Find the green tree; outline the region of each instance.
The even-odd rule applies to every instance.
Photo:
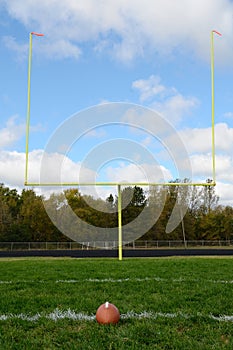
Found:
[[[64,193],[68,203],[71,207],[74,210],[78,208],[84,208],[88,207],[88,205],[83,198],[83,197],[79,191],[80,190],[72,188],[64,191]]]
[[[211,179],[207,179],[206,182],[206,183],[210,185],[204,186],[200,192],[200,196],[201,200],[200,209],[204,215],[205,214],[210,213],[210,211],[217,207],[219,199],[219,198],[216,194],[215,190],[215,186],[211,185],[212,181]]]
[[[21,195],[20,218],[20,231],[21,239],[31,241],[48,241],[53,240],[55,234],[56,237],[58,232],[56,228],[52,223],[45,210],[43,202],[44,198],[41,196],[37,196],[35,192],[31,190],[23,190]]]
[[[110,210],[114,210],[115,205],[114,200],[114,198],[112,194],[110,194],[106,199],[107,206]]]
[[[221,239],[223,239],[228,240],[233,239],[233,209],[231,206],[227,206],[223,208],[222,213],[222,217],[224,230],[221,235]]]
[[[91,196],[87,195],[82,195],[78,189],[70,189],[65,191],[65,195],[68,203],[71,207],[77,216],[84,221],[94,226],[101,227],[116,227],[117,222],[116,221],[116,213],[111,213],[111,209],[115,209],[109,207],[110,203],[99,198],[96,199]]]
[[[12,231],[14,231],[16,226],[18,222],[19,214],[20,198],[16,190],[15,189],[11,190],[10,188],[4,186],[4,184],[0,184],[0,239],[4,241],[9,240],[10,240],[11,235]]]

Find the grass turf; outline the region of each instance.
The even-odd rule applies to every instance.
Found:
[[[125,259],[121,262],[116,259],[56,259],[33,258],[29,259],[0,259],[0,349],[114,349],[118,350],[135,349],[233,349],[233,258],[180,258],[146,259]],[[122,316],[118,325],[102,326],[96,322],[94,316],[98,306],[106,301],[113,303],[118,307]]]

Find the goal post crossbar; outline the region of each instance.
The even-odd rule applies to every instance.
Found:
[[[68,182],[52,183],[54,182],[48,183],[43,183],[37,182],[39,183],[28,182],[24,184],[25,186],[38,187],[60,187],[65,186],[63,187],[78,186],[130,186],[214,186],[217,184],[213,181],[209,182],[204,182],[206,183],[200,182],[193,183],[191,182],[163,182],[165,183],[160,182],[156,183],[138,182],[93,182],[95,183],[89,182],[85,183],[79,182]]]

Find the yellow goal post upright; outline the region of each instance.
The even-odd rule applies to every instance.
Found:
[[[216,184],[215,145],[215,93],[214,70],[214,34],[221,35],[218,31],[212,29],[211,34],[210,42],[211,52],[211,137],[212,159],[212,182],[155,182],[151,183],[145,182],[59,182],[43,182],[45,183],[37,182],[29,182],[28,180],[29,150],[30,119],[30,105],[31,83],[31,73],[32,51],[32,39],[33,35],[41,37],[43,34],[34,32],[30,32],[29,37],[29,45],[28,68],[28,82],[27,105],[26,134],[25,164],[25,170],[24,185],[32,187],[55,187],[68,186],[66,187],[75,186],[116,186],[118,195],[118,256],[119,260],[122,260],[122,205],[121,186],[194,186],[215,186]]]

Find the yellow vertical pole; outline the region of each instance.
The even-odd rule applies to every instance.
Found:
[[[221,33],[218,32],[214,30],[212,30],[211,33],[211,96],[212,104],[211,102],[212,124],[212,163],[213,181],[214,185],[216,182],[216,174],[215,155],[215,95],[214,68],[214,33],[215,33],[221,36]]]
[[[26,155],[25,174],[25,185],[27,185],[28,181],[28,162],[29,144],[29,137],[30,119],[30,94],[31,76],[31,69],[32,51],[32,33],[30,33],[29,36],[29,48],[28,67],[28,85],[27,104],[27,110],[26,129]]]
[[[27,110],[26,129],[26,148],[25,152],[26,156],[25,173],[25,179],[24,184],[27,185],[28,181],[28,165],[29,145],[29,139],[30,119],[30,94],[31,76],[31,72],[32,52],[32,35],[40,36],[44,36],[43,34],[34,32],[30,32],[29,37],[29,47],[28,66],[28,85],[27,104]]]
[[[121,186],[122,185],[118,184],[118,255],[120,262],[122,259],[122,203],[121,190]]]

